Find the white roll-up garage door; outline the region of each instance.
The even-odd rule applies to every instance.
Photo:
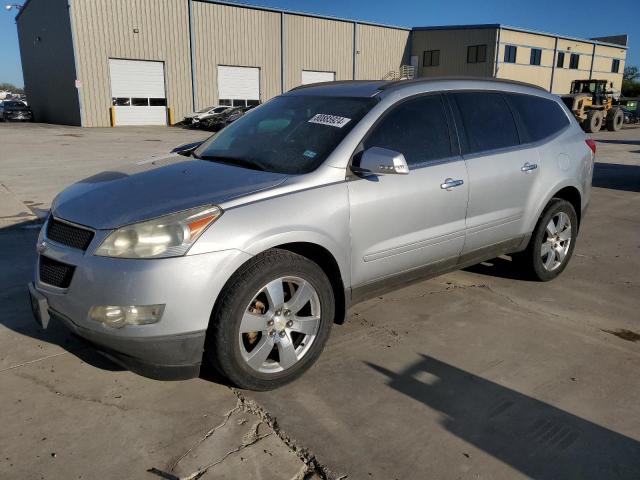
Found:
[[[247,67],[225,66],[219,65],[217,70],[218,76],[218,97],[221,104],[244,105],[248,104],[251,105],[260,100],[260,69],[253,67]]]
[[[326,82],[335,81],[335,72],[315,71],[303,70],[301,80],[303,85],[322,82]]]
[[[112,103],[115,109],[115,125],[167,125],[164,67],[164,63],[156,61],[123,60],[118,59],[109,59],[109,64],[112,98]]]

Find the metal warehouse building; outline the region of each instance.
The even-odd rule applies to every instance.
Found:
[[[459,75],[489,76],[526,82],[537,85],[557,94],[569,93],[571,81],[578,79],[603,79],[613,82],[614,88],[620,92],[627,48],[627,35],[588,39],[579,39],[495,24],[481,25],[419,27],[412,29],[412,56],[418,56],[419,65],[418,75],[427,77],[434,76]]]
[[[420,76],[462,75],[493,76],[526,81],[565,94],[572,78],[611,78],[620,89],[627,45],[615,45],[616,37],[598,40],[581,40],[493,25],[446,27],[403,28],[209,0],[28,0],[16,18],[27,97],[37,121],[87,126],[167,124],[194,110],[216,104],[249,105],[265,101],[300,84],[336,80],[397,78],[402,71]]]

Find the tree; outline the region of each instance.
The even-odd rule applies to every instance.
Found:
[[[640,73],[637,67],[633,66],[629,66],[624,69],[622,88],[622,95],[626,97],[636,97],[640,96],[640,82],[636,81],[640,78]]]
[[[24,94],[24,89],[16,86],[10,83],[0,83],[0,91],[8,91],[13,93]]]

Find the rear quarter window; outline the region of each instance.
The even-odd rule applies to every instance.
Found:
[[[514,110],[519,117],[522,126],[524,130],[523,142],[536,142],[552,136],[561,131],[568,126],[570,122],[562,108],[555,101],[548,99],[531,95],[517,94],[506,94]]]

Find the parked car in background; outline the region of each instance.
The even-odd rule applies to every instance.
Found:
[[[250,110],[256,107],[256,105],[252,105],[252,106],[241,107],[237,110],[233,112],[228,115],[225,121],[225,125],[228,125],[232,123],[244,115]]]
[[[209,119],[221,114],[234,107],[217,105],[215,106],[207,107],[196,112],[191,113],[185,116],[183,123],[186,125],[191,125],[198,126],[198,124],[207,119]]]
[[[511,254],[516,268],[538,281],[548,281],[560,276],[572,256],[584,211],[589,203],[596,148],[558,97],[536,87],[506,81],[421,79],[416,81],[335,82],[296,88],[272,100],[197,146],[185,146],[179,153],[114,176],[112,172],[73,185],[57,196],[38,238],[35,277],[29,288],[35,317],[44,328],[52,317],[130,369],[155,378],[186,378],[198,375],[203,360],[208,360],[235,385],[248,389],[263,390],[278,387],[300,376],[319,358],[334,322],[343,322],[350,305],[421,279],[462,268],[505,254]],[[533,296],[542,294],[533,283],[528,285]]]
[[[0,121],[33,121],[33,114],[31,109],[25,102],[17,100],[4,100],[0,102]]]
[[[633,124],[640,123],[640,117],[639,117],[637,112],[631,111],[624,107],[621,107],[624,117],[624,123],[627,124]]]
[[[232,123],[244,115],[248,111],[255,107],[253,106],[244,106],[242,107],[232,107],[220,114],[204,120],[199,123],[202,129],[213,131],[217,131]]]

